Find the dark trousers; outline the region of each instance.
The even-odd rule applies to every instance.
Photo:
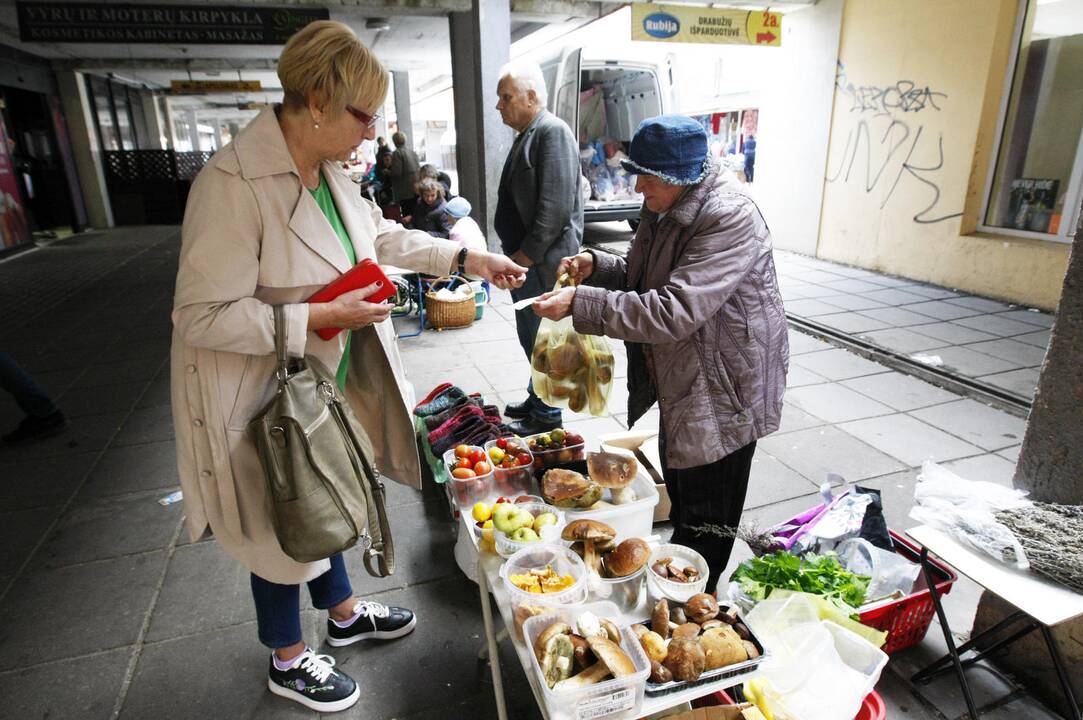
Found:
[[[700,553],[707,562],[710,572],[706,588],[708,592],[713,591],[730,558],[734,540],[709,533],[697,533],[693,528],[709,524],[735,529],[740,523],[756,443],[753,442],[711,464],[689,468],[678,469],[666,467],[664,448],[662,453],[663,475],[671,503],[670,520],[674,528],[671,542],[689,547]]]
[[[45,390],[38,385],[14,360],[8,353],[0,351],[0,388],[11,394],[22,411],[30,416],[41,419],[56,413],[58,409]]]
[[[529,362],[530,361],[541,319],[531,307],[516,311],[516,328],[518,338]],[[536,265],[528,269],[524,284],[519,288],[510,290],[513,300],[517,301],[538,296],[553,289],[553,282],[546,288],[542,273]],[[534,392],[531,380],[528,384],[528,398],[531,414],[536,420],[561,422],[562,414],[561,409],[552,407],[541,401]]]
[[[301,641],[303,637],[300,620],[300,586],[272,583],[252,573],[251,585],[257,616],[258,635],[261,643],[272,649],[288,647]],[[327,610],[348,599],[353,593],[341,554],[330,557],[331,569],[307,583],[313,606],[321,610]]]

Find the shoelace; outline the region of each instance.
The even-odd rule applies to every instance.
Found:
[[[300,667],[315,679],[320,684],[324,683],[333,672],[333,666],[336,664],[334,658],[328,655],[317,655],[309,650],[305,650],[306,656],[302,661]]]
[[[387,618],[390,614],[390,608],[380,603],[371,601],[359,601],[354,607],[354,613],[360,613],[371,618]]]

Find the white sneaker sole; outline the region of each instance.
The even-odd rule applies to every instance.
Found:
[[[353,693],[345,698],[332,702],[320,702],[311,700],[298,692],[275,683],[272,679],[268,678],[268,688],[274,694],[298,703],[308,708],[321,713],[329,713],[341,711],[352,707],[358,700],[360,696],[360,686],[356,685]]]
[[[390,640],[402,637],[412,632],[416,626],[417,617],[415,615],[408,624],[397,630],[391,631],[372,631],[345,638],[335,638],[328,636],[326,642],[333,647],[343,647],[357,642],[363,640]]]

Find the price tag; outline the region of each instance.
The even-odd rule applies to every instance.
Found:
[[[603,696],[578,703],[576,707],[576,720],[590,720],[607,716],[633,707],[635,703],[635,688],[623,688]]]

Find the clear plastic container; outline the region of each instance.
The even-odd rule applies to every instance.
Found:
[[[444,453],[443,459],[448,471],[448,483],[451,490],[451,495],[461,512],[469,512],[475,503],[481,501],[486,501],[494,495],[494,475],[493,471],[481,476],[467,479],[459,479],[450,474],[455,465],[456,459],[454,448]]]
[[[605,601],[612,602],[618,609],[622,615],[627,615],[633,612],[640,603],[644,592],[644,578],[647,568],[643,567],[631,575],[620,578],[605,578],[594,576],[588,577],[588,599],[592,601]]]
[[[616,505],[611,504],[611,495],[608,489],[604,490],[602,500],[606,504],[596,508],[587,510],[573,509],[564,509],[569,522],[579,519],[590,519],[606,523],[615,529],[617,542],[631,538],[646,538],[652,535],[654,509],[660,499],[652,479],[641,470],[628,486],[636,493],[637,501]]]
[[[552,720],[582,720],[600,718],[615,720],[639,717],[646,680],[650,672],[650,663],[629,626],[621,623],[617,607],[606,601],[575,608],[560,608],[528,620],[524,626],[525,641],[531,650],[531,669],[542,691],[548,717]],[[562,621],[574,627],[577,615],[588,610],[598,617],[612,619],[621,631],[621,647],[627,653],[635,668],[634,674],[620,678],[614,678],[578,689],[553,690],[548,688],[537,657],[533,650],[536,639],[552,622]]]
[[[676,544],[662,544],[652,554],[647,564],[646,573],[646,586],[652,607],[657,600],[664,598],[671,602],[683,604],[694,595],[705,592],[709,571],[708,565],[702,555],[688,547]],[[660,577],[651,568],[660,558],[672,557],[675,564],[682,568],[689,566],[694,567],[699,572],[699,576],[694,582],[682,583]]]
[[[507,469],[494,466],[494,491],[498,497],[502,496],[514,499],[521,495],[537,494],[537,487],[533,475],[533,455],[531,454],[532,464]],[[497,446],[497,440],[485,442],[484,448],[488,456],[490,448]],[[518,438],[508,438],[514,440],[526,449],[526,442]]]
[[[559,543],[566,523],[564,513],[559,509],[544,503],[515,503],[515,506],[530,512],[535,518],[546,512],[554,514],[557,519],[556,523],[544,526],[538,533],[541,539],[537,542],[529,543],[517,542],[504,533],[494,528],[495,542],[497,553],[508,559],[517,552],[525,548],[544,543]]]
[[[568,548],[554,544],[532,544],[512,555],[499,570],[512,609],[516,633],[521,637],[523,624],[529,618],[563,605],[580,605],[586,601],[587,595],[586,568],[581,558]],[[571,586],[559,593],[532,593],[519,589],[509,579],[510,575],[526,574],[532,569],[543,569],[550,565],[557,575],[569,575],[575,580]]]
[[[575,445],[549,450],[533,450],[534,468],[548,467],[559,464],[564,464],[585,459],[585,439],[584,442]],[[524,443],[529,443],[531,439],[536,439],[548,433],[540,433],[523,438]]]

